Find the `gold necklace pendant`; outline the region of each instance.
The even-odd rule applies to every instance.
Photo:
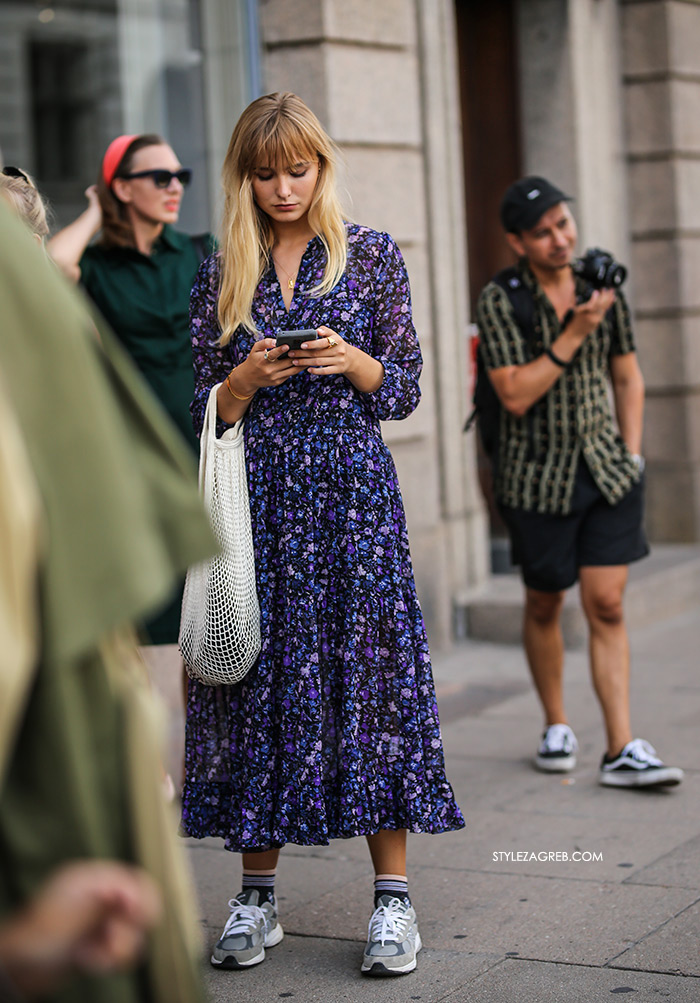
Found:
[[[287,277],[287,285],[289,290],[294,290],[297,273],[291,275],[272,254],[272,258],[276,266],[278,266],[284,273]]]

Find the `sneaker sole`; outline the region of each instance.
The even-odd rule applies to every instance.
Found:
[[[284,931],[279,922],[266,938],[265,943],[259,954],[246,961],[240,961],[235,957],[233,953],[221,960],[216,959],[213,954],[210,959],[211,966],[228,970],[233,970],[251,967],[265,961],[265,947],[271,947],[280,943],[284,936]]]
[[[410,973],[416,968],[417,962],[416,954],[422,949],[422,943],[419,932],[416,939],[416,949],[413,958],[406,964],[400,967],[387,967],[382,960],[374,960],[369,963],[364,959],[361,968],[361,973],[371,977],[388,977]]]
[[[633,788],[640,787],[677,786],[683,779],[684,775],[682,770],[670,767],[653,773],[645,771],[626,771],[622,773],[609,772],[600,774],[599,783],[604,786]]]
[[[284,936],[284,931],[279,921],[270,933],[266,936],[265,943],[265,947],[271,947],[280,943]]]
[[[575,768],[576,764],[576,756],[571,756],[558,758],[542,757],[538,755],[534,760],[534,764],[537,769],[543,772],[558,773],[565,772],[569,772]]]
[[[232,955],[227,956],[224,960],[218,960],[212,955],[210,959],[211,965],[217,968],[227,970],[235,970],[242,969],[259,964],[265,960],[265,951],[263,947],[260,953],[253,958],[247,961],[240,962]]]

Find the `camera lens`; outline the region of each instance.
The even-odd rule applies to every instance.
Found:
[[[609,253],[599,248],[590,248],[581,259],[577,259],[572,265],[574,272],[583,278],[592,289],[612,289],[619,288],[624,282],[627,276],[627,269],[613,258]]]
[[[618,263],[613,263],[607,270],[604,283],[607,288],[617,288],[623,284],[627,275],[627,269],[622,265]]]

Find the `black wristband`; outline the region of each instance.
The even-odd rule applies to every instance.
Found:
[[[550,359],[553,362],[558,366],[562,368],[566,368],[569,363],[561,359],[554,353],[550,347],[545,347],[544,352]]]

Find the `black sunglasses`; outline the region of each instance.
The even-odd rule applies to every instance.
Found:
[[[29,180],[26,174],[18,168],[13,166],[6,166],[2,169],[2,173],[6,176],[11,177],[16,177],[20,178],[29,185]]]
[[[122,175],[118,175],[125,179],[132,179],[146,177],[151,177],[156,187],[163,189],[168,188],[174,178],[178,180],[183,187],[187,187],[190,183],[192,178],[192,169],[182,168],[177,171],[173,172],[163,169],[145,170]]]

